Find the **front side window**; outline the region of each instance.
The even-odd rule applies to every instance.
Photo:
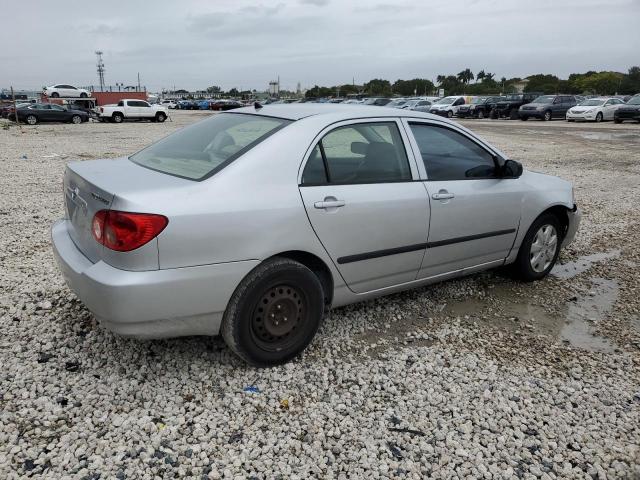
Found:
[[[168,174],[192,180],[202,180],[211,176],[254,147],[271,135],[292,122],[288,120],[256,115],[223,113],[204,120],[175,133],[131,156],[130,160],[144,167]]]
[[[375,123],[365,123],[339,127],[325,135],[313,151],[305,167],[303,174],[303,184],[316,184],[324,178],[326,183],[337,184],[381,183],[411,181],[411,173],[407,156],[396,122],[377,122]]]
[[[66,110],[62,107],[58,105],[51,105],[51,107],[49,107],[53,110],[60,111],[64,111]]]
[[[433,181],[466,180],[472,179],[495,178],[496,174],[496,166],[493,155],[477,144],[461,134],[444,127],[421,124],[409,124],[418,145],[427,172],[428,180]]]

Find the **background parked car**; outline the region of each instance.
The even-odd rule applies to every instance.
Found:
[[[160,104],[170,109],[174,109],[177,108],[177,102],[176,102],[173,100],[162,100]]]
[[[535,92],[529,92],[531,93],[515,94],[506,95],[505,99],[497,102],[496,106],[491,112],[491,118],[508,118],[514,120],[519,118],[518,111],[520,106],[529,103],[542,94]]]
[[[420,111],[428,113],[430,107],[431,107],[432,103],[430,100],[422,99],[417,99],[413,100],[409,100],[406,104],[401,107],[404,109],[412,110],[416,111]]]
[[[84,89],[80,89],[68,84],[58,84],[44,88],[44,93],[48,96],[53,98],[64,97],[78,97],[85,98],[90,97],[90,92]]]
[[[369,98],[363,102],[366,105],[385,106],[392,101],[388,98],[379,97],[375,97],[373,98]]]
[[[177,102],[176,108],[178,109],[191,110],[195,110],[199,109],[199,106],[197,101],[193,100],[181,100]]]
[[[224,111],[231,110],[237,108],[243,107],[244,105],[237,101],[233,100],[217,100],[219,101],[212,102],[210,108],[211,110],[220,111]]]
[[[54,104],[46,104],[38,103],[36,104],[30,104],[17,109],[16,113],[12,113],[7,117],[11,120],[15,120],[16,116],[20,122],[24,122],[30,125],[34,125],[40,122],[68,122],[78,124],[89,121],[89,114],[83,111],[70,109]]]
[[[404,106],[407,102],[407,100],[403,98],[396,98],[398,99],[394,99],[391,101],[386,105],[387,107],[396,108],[403,108]]]
[[[548,121],[554,118],[565,118],[568,110],[577,104],[575,96],[570,95],[543,95],[538,97],[531,102],[520,107],[518,113],[521,120],[525,121],[529,118],[538,118],[542,120]]]
[[[213,100],[207,99],[203,99],[198,102],[198,106],[200,110],[209,110],[212,102],[213,102]]]
[[[620,107],[615,111],[614,118],[614,123],[621,123],[626,120],[635,120],[640,122],[640,94],[634,96],[627,101],[627,103]]]
[[[599,122],[606,120],[613,120],[615,112],[624,103],[621,99],[615,98],[593,98],[584,100],[574,107],[571,108],[567,111],[566,116],[567,121],[572,122],[576,120],[592,121]]]
[[[480,96],[472,99],[470,104],[466,104],[459,107],[457,114],[458,117],[465,118],[477,118],[481,119],[490,116],[491,111],[495,108],[498,102],[504,100],[505,96]]]
[[[0,106],[0,117],[3,118],[8,118],[9,115],[15,112],[14,104],[10,103],[12,104],[8,104]],[[18,108],[22,108],[31,105],[31,103],[26,103],[22,102],[24,103],[19,103],[15,106]]]
[[[460,106],[466,103],[465,96],[448,96],[439,100],[432,104],[429,110],[429,113],[435,114],[452,118],[457,112]]]

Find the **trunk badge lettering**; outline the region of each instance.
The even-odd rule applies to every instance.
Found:
[[[108,203],[110,202],[106,199],[92,192],[91,194],[92,198],[101,202],[106,205],[110,204]]]

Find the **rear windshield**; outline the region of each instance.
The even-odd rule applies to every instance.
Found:
[[[226,114],[215,115],[175,133],[131,156],[130,160],[144,167],[168,174],[192,180],[202,180],[211,176],[242,155],[271,135],[291,122],[290,120],[247,114]]]

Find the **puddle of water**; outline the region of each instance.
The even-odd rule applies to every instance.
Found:
[[[551,271],[551,274],[561,279],[570,279],[587,270],[595,263],[598,263],[615,258],[620,256],[621,251],[617,249],[606,252],[602,252],[582,257],[574,261],[568,262],[564,264],[556,264]]]
[[[594,278],[592,288],[589,294],[567,303],[558,314],[548,312],[544,307],[528,303],[513,295],[507,288],[497,287],[488,292],[488,298],[497,302],[500,306],[501,315],[494,315],[499,310],[486,300],[476,299],[467,299],[447,305],[444,310],[446,314],[457,317],[475,319],[479,318],[494,325],[511,331],[529,329],[534,333],[547,335],[568,343],[575,347],[598,352],[613,352],[615,346],[607,339],[593,334],[594,326],[611,311],[618,296],[618,284],[614,281],[601,278]]]
[[[578,131],[574,132],[565,132],[571,135],[576,135],[585,139],[592,140],[602,140],[606,141],[625,140],[629,140],[636,141],[640,140],[640,135],[633,133],[622,133],[600,132],[589,132]]]

